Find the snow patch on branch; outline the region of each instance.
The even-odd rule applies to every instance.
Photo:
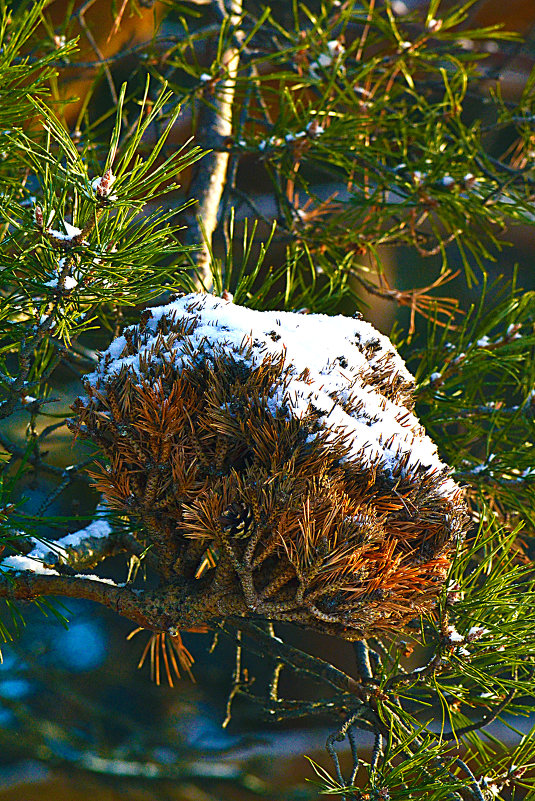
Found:
[[[2,563],[0,567],[4,569],[27,571],[31,571],[35,574],[44,575],[59,575],[56,570],[46,567],[43,563],[40,557],[34,555],[34,550],[26,556],[18,555],[7,557]]]
[[[67,548],[75,549],[81,547],[89,539],[102,538],[110,536],[112,532],[109,522],[104,519],[96,519],[83,528],[69,534],[55,542],[45,543],[32,537],[33,548],[27,555],[16,555],[8,557],[1,563],[0,568],[15,570],[23,570],[42,575],[59,575],[56,569],[49,566],[58,556],[66,561],[68,556]],[[109,584],[115,585],[114,580],[87,574],[77,574],[76,578],[84,578]]]
[[[80,579],[85,579],[93,581],[107,584],[113,586],[118,586],[115,581],[109,578],[100,577],[94,574],[76,574],[73,578]]]
[[[87,526],[60,539],[57,544],[64,548],[68,547],[76,549],[85,541],[90,538],[101,538],[110,536],[112,532],[111,526],[107,520],[103,519],[98,519],[93,521]]]

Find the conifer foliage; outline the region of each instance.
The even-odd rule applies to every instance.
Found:
[[[251,615],[270,620],[292,621],[351,639],[396,627],[432,605],[445,578],[454,546],[460,543],[468,521],[460,488],[452,481],[413,413],[412,379],[388,340],[363,321],[312,315],[251,311],[207,295],[188,295],[174,304],[146,312],[139,327],[130,328],[104,352],[97,372],[84,383],[89,397],[76,401],[75,432],[93,440],[108,458],[95,483],[111,505],[140,518],[141,545],[152,545],[165,578],[190,580],[190,615],[193,597],[199,598],[196,625],[231,616]],[[209,550],[215,564],[197,588]]]
[[[320,790],[350,801],[403,801],[407,798],[510,801],[533,797],[533,746],[528,724],[535,688],[534,530],[535,300],[524,264],[500,279],[504,238],[518,222],[533,236],[533,45],[495,28],[467,29],[473,2],[375,0],[233,1],[102,3],[112,14],[109,31],[91,21],[100,1],[68,4],[69,13],[57,13],[61,0],[0,4],[0,596],[5,604],[0,633],[12,642],[28,601],[60,615],[51,597],[86,599],[105,606],[151,632],[140,663],[150,655],[156,680],[191,672],[192,656],[181,640],[181,629],[208,630],[231,640],[237,652],[225,724],[237,696],[259,704],[272,721],[330,719],[329,768],[311,763]],[[68,760],[75,751],[51,743],[63,720],[36,727],[26,705],[12,701],[10,711],[40,759]],[[140,776],[183,775],[181,766],[142,761],[156,741],[140,730],[114,751]],[[408,313],[381,335],[364,318],[377,298]],[[331,636],[324,660],[296,646],[291,633],[301,629]],[[73,762],[114,769],[113,751],[104,743],[84,760],[84,745]],[[315,682],[317,695],[279,690],[280,671]],[[274,672],[267,688],[251,674],[250,654],[259,654]],[[104,560],[124,555],[126,581],[102,577]],[[501,79],[511,66],[529,65],[513,93]],[[336,645],[353,649],[354,669],[340,669]],[[492,726],[506,720],[515,738],[501,742]],[[352,757],[343,769],[336,749],[344,741]],[[82,524],[68,499],[74,489],[81,502]],[[77,400],[67,396],[66,377],[75,381]],[[259,787],[236,773],[245,793]],[[403,254],[396,270],[386,264],[397,251]],[[442,296],[455,279],[458,297]],[[75,727],[64,738],[78,743]]]

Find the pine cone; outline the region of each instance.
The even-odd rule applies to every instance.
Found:
[[[165,579],[181,585],[199,610],[198,624],[233,614],[289,621],[353,639],[383,630],[392,630],[433,605],[450,564],[449,556],[468,524],[462,495],[413,412],[413,379],[389,340],[363,320],[282,312],[257,312],[209,295],[190,295],[144,314],[140,325],[126,330],[101,358],[97,371],[86,380],[87,398],[75,402],[74,430],[97,443],[106,459],[94,480],[110,504],[140,521],[138,538],[153,548]]]
[[[223,531],[228,533],[232,537],[246,537],[251,536],[254,524],[254,517],[252,511],[249,507],[242,503],[233,502],[224,511],[219,519]]]

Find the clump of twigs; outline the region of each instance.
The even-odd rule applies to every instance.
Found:
[[[432,606],[450,565],[449,555],[468,523],[462,495],[413,412],[412,378],[389,340],[360,319],[249,310],[209,295],[189,295],[168,306],[144,312],[140,325],[126,330],[102,358],[98,370],[86,382],[87,399],[76,401],[75,431],[98,444],[105,459],[93,477],[110,504],[140,521],[139,538],[150,547],[163,580],[193,609],[190,624],[208,624],[215,619],[244,616],[285,621],[355,639],[372,632],[391,630]]]

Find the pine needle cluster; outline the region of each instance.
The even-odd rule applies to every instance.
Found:
[[[406,372],[400,373],[393,348],[384,337],[366,337],[358,332],[363,323],[354,320],[356,350],[365,360],[354,376],[345,356],[335,360],[339,388],[329,394],[333,405],[357,422],[380,426],[382,420],[370,419],[365,399],[377,392],[384,417],[395,403],[397,421],[411,432],[411,450],[398,447],[394,464],[385,459],[395,437],[384,424],[384,452],[370,457],[367,448],[355,449],[347,433],[337,430],[311,399],[302,415],[292,409],[292,388],[296,382],[311,382],[308,369],[298,375],[289,350],[264,354],[256,331],[238,345],[222,347],[218,328],[210,334],[203,310],[229,307],[229,301],[190,295],[163,309],[145,312],[140,325],[128,328],[102,358],[98,371],[85,383],[88,399],[76,401],[76,432],[96,443],[108,462],[94,475],[97,487],[114,507],[142,521],[143,544],[154,547],[163,574],[202,581],[204,593],[216,601],[207,614],[223,618],[228,612],[294,622],[354,639],[377,631],[388,630],[432,607],[450,564],[449,557],[468,523],[460,489],[450,480],[446,466],[426,465],[414,460],[425,436],[413,412],[412,384]],[[269,329],[273,313],[248,312],[268,329],[265,336],[277,343],[282,334]]]

